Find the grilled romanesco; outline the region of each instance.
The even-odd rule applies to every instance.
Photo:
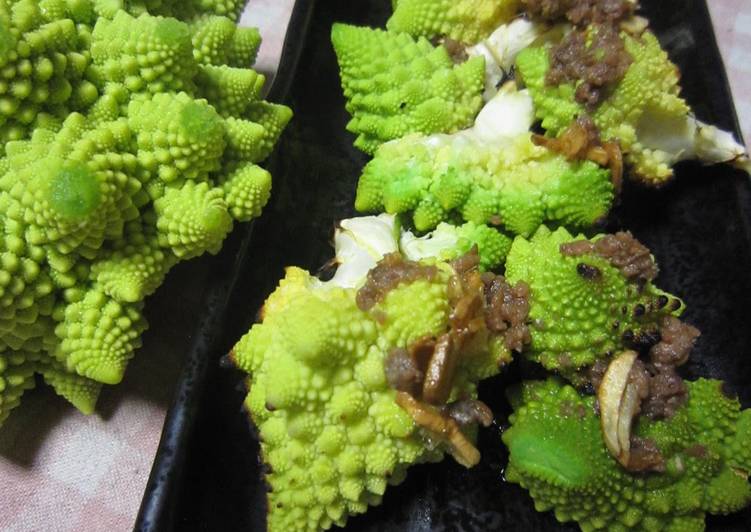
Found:
[[[740,410],[739,402],[724,395],[720,381],[703,379],[688,383],[689,402],[670,419],[655,421],[642,416],[635,427],[635,434],[653,441],[665,460],[665,472],[646,475],[629,473],[609,454],[604,444],[599,421],[594,409],[594,396],[581,396],[574,388],[555,379],[545,381],[527,382],[512,395],[513,413],[510,418],[511,426],[502,436],[509,449],[509,462],[505,478],[529,490],[539,511],[553,510],[559,522],[577,521],[583,530],[704,531],[704,514],[726,514],[739,510],[751,502],[751,484],[747,481],[751,470],[751,410]]]
[[[398,232],[390,215],[343,220],[336,236],[338,271],[331,281],[322,282],[299,268],[288,268],[285,277],[264,305],[260,319],[234,348],[230,358],[248,374],[249,392],[245,404],[260,434],[262,458],[268,466],[268,526],[271,531],[313,531],[344,524],[349,515],[365,512],[369,505],[378,505],[388,484],[401,483],[410,464],[439,460],[447,449],[465,466],[472,466],[480,456],[470,442],[474,422],[461,429],[449,414],[457,401],[478,408],[478,420],[490,421],[490,412],[475,399],[477,380],[495,374],[511,355],[502,335],[480,326],[477,333],[458,333],[459,300],[484,298],[480,275],[434,258],[413,262],[401,257]],[[447,240],[445,248],[433,242],[435,254],[446,256],[463,252]],[[428,369],[420,369],[417,358],[429,357]],[[467,275],[480,282],[470,289]],[[437,360],[454,360],[445,366]]]
[[[545,148],[534,144],[529,129],[533,121],[532,103],[528,93],[507,88],[499,93],[483,108],[472,128],[451,135],[439,134],[425,137],[413,135],[382,145],[365,168],[359,182],[355,206],[360,212],[381,211],[392,213],[411,212],[416,229],[423,231],[431,229],[443,221],[451,220],[455,215],[477,224],[493,223],[512,233],[530,236],[545,220],[575,226],[588,226],[608,213],[614,197],[614,190],[609,171],[589,161],[569,161]]]
[[[353,118],[347,126],[348,130],[358,135],[354,146],[372,154],[381,143],[415,132],[427,134],[441,132],[452,132],[469,126],[482,105],[482,92],[484,80],[484,58],[476,57],[458,65],[454,64],[443,46],[434,47],[424,38],[413,39],[411,35],[343,24],[335,24],[332,29],[332,41],[339,61],[342,87],[347,101],[346,108]]]
[[[8,89],[6,131],[10,131],[0,166],[0,423],[39,374],[82,412],[92,412],[101,384],[119,383],[147,325],[142,314],[144,302],[178,261],[218,251],[234,220],[247,221],[259,215],[269,196],[271,181],[268,172],[255,165],[266,157],[291,115],[289,109],[259,100],[264,77],[255,72],[216,62],[233,60],[236,41],[229,30],[227,39],[205,38],[201,50],[196,50],[196,36],[188,25],[172,18],[115,11],[111,18],[95,17],[94,2],[0,2],[0,34],[7,44]]]

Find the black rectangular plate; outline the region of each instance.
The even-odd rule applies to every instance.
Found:
[[[356,150],[345,128],[348,118],[339,84],[338,69],[329,36],[334,21],[381,27],[390,13],[390,0],[324,0],[313,6],[312,0],[299,0],[297,11],[313,11],[297,68],[283,68],[276,83],[290,85],[287,102],[296,113],[270,164],[275,183],[272,200],[256,224],[249,247],[247,239],[239,244],[242,254],[226,253],[218,274],[222,279],[193,350],[188,355],[188,365],[169,416],[136,527],[146,530],[264,530],[264,491],[258,459],[258,444],[240,407],[245,394],[240,373],[219,367],[219,359],[254,322],[256,311],[283,275],[284,265],[296,265],[316,272],[332,256],[331,239],[335,221],[356,214],[352,208],[357,178],[368,157]],[[751,297],[751,191],[747,175],[726,166],[708,168],[686,162],[677,169],[675,182],[657,192],[626,184],[620,205],[613,210],[605,229],[629,229],[652,250],[662,271],[657,284],[687,301],[686,320],[703,331],[685,371],[689,378],[703,376],[725,379],[746,407],[751,406],[751,320],[746,308]],[[509,411],[503,392],[505,385],[526,376],[516,364],[506,373],[481,385],[480,396],[493,408],[498,424],[480,433],[481,464],[467,471],[449,459],[439,465],[414,466],[403,484],[388,490],[381,506],[350,520],[346,530],[382,531],[472,530],[578,530],[573,524],[560,525],[550,513],[537,513],[525,491],[502,480],[507,457],[499,437]],[[700,119],[739,132],[725,75],[704,0],[642,0],[643,13],[681,71],[684,94]],[[751,509],[729,517],[708,517],[708,530],[736,531],[751,530]],[[297,12],[287,39],[302,39],[305,17]]]

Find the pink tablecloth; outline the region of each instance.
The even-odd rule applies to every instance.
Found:
[[[132,529],[157,446],[165,414],[170,404],[180,365],[179,355],[168,356],[176,339],[160,332],[174,330],[167,315],[152,320],[152,332],[144,349],[132,363],[122,385],[107,388],[102,395],[97,415],[87,417],[81,415],[45,387],[26,394],[22,406],[13,413],[0,432],[0,531],[101,531],[113,532]],[[735,98],[736,106],[747,143],[751,142],[751,2],[747,0],[709,0],[711,12]],[[285,26],[289,6],[294,0],[251,0],[249,14],[243,22],[260,26],[266,39],[260,61],[262,70],[272,73],[275,55],[282,45],[278,28]]]

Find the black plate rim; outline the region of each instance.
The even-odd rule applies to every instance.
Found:
[[[194,338],[185,358],[172,403],[166,415],[159,443],[134,526],[134,530],[143,531],[170,530],[174,529],[175,508],[188,446],[195,422],[201,392],[205,385],[208,366],[217,359],[212,355],[221,336],[223,319],[227,311],[233,289],[249,254],[254,223],[250,222],[235,230],[239,245],[237,250],[225,249],[222,254],[236,253],[228,276],[219,260],[212,270],[211,283],[205,291],[204,308],[209,309],[201,318],[193,334]],[[279,103],[284,102],[289,91],[298,65],[315,0],[296,0],[288,24],[278,68],[266,99],[271,102]]]

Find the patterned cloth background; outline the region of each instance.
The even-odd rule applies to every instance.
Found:
[[[178,337],[179,328],[169,315],[152,317],[151,330],[144,347],[132,363],[122,384],[104,390],[95,416],[82,416],[45,387],[27,393],[22,406],[12,414],[0,432],[0,531],[62,531],[114,532],[132,529],[159,440],[165,414],[171,402],[180,367],[179,357],[169,355],[186,338]],[[716,31],[730,79],[746,143],[751,146],[751,0],[708,0]],[[243,23],[261,26],[265,42],[259,60],[259,69],[270,74],[282,44],[282,32],[293,0],[252,0]]]

